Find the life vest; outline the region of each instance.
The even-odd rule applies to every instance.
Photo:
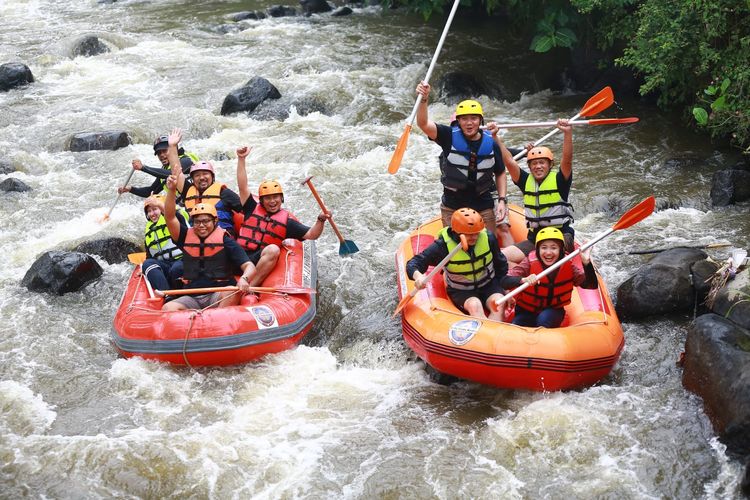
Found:
[[[188,228],[182,251],[188,256],[183,259],[184,265],[184,280],[193,281],[199,278],[205,278],[215,281],[223,281],[230,280],[232,275],[224,244],[224,230],[217,226],[204,240],[200,239],[195,232],[194,228]]]
[[[274,244],[281,246],[282,241],[286,239],[287,229],[287,223],[290,217],[295,219],[288,211],[282,208],[277,212],[271,215],[258,202],[252,213],[246,217],[242,223],[237,237],[237,241],[243,248],[252,251]]]
[[[196,205],[200,203],[207,203],[215,206],[221,199],[221,190],[225,188],[225,185],[214,182],[202,193],[199,193],[196,187],[192,184],[188,189],[184,199],[185,203],[185,207],[189,212]]]
[[[156,222],[148,221],[145,227],[145,247],[148,255],[152,258],[169,262],[182,258],[182,251],[174,244],[167,226],[163,213]],[[182,217],[187,227],[188,224],[188,215],[183,209],[179,209],[177,213],[178,217]]]
[[[455,254],[444,268],[446,280],[449,287],[459,290],[474,290],[486,285],[495,277],[492,252],[489,243],[488,233],[484,230],[480,233],[476,244],[467,252],[462,249]],[[440,231],[439,236],[446,242],[449,253],[460,243],[450,238],[447,227]]]
[[[553,226],[560,226],[573,222],[573,206],[562,198],[557,183],[557,172],[551,170],[541,184],[537,183],[533,176],[529,174],[523,187],[525,215],[528,228],[534,230],[544,227]]]
[[[526,288],[516,298],[517,304],[524,309],[534,313],[538,313],[547,308],[561,308],[570,303],[573,289],[574,288],[572,263],[568,261],[554,272],[541,278],[537,284]],[[544,268],[535,251],[532,251],[528,256],[530,263],[530,274],[538,275],[543,272]],[[554,278],[554,282],[549,281]]]
[[[441,171],[441,182],[446,189],[453,191],[473,190],[476,194],[481,195],[491,190],[495,184],[493,170],[495,165],[494,142],[490,133],[486,131],[482,132],[480,145],[476,153],[472,152],[464,135],[459,126],[453,126],[452,131],[452,141],[450,153],[445,157],[441,155],[440,167]],[[470,172],[476,172],[476,180],[469,180]]]

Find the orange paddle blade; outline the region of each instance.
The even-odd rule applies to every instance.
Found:
[[[595,115],[611,106],[614,102],[614,95],[611,87],[607,86],[588,100],[580,112],[580,116],[586,117]]]
[[[411,124],[407,124],[398,142],[387,171],[391,174],[395,174],[398,170],[402,161],[403,156],[408,144],[408,141],[412,126]]]
[[[622,124],[635,123],[639,121],[639,118],[635,117],[629,117],[625,118],[620,118],[600,119],[596,119],[588,120],[588,125],[605,125]]]
[[[623,214],[612,229],[615,230],[625,229],[639,222],[652,214],[655,208],[655,200],[654,196],[650,196]]]
[[[128,259],[132,264],[139,265],[143,263],[145,261],[146,257],[146,253],[144,252],[138,252],[136,253],[132,253],[128,254]]]

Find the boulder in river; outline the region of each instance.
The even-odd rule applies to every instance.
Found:
[[[127,132],[121,131],[104,131],[102,132],[86,132],[73,135],[68,142],[68,150],[75,152],[80,152],[94,150],[116,150],[128,146],[131,142]]]
[[[726,169],[718,171],[713,174],[710,194],[712,205],[716,207],[727,206],[732,204],[750,199],[750,170],[735,168]]]
[[[297,12],[293,7],[281,5],[273,5],[268,8],[267,12],[270,17],[287,17],[296,16]]]
[[[34,82],[33,76],[29,67],[22,63],[16,62],[11,62],[0,65],[0,91],[6,91]]]
[[[629,320],[646,317],[652,315],[691,311],[695,303],[695,291],[692,284],[691,266],[697,261],[706,259],[707,255],[703,250],[688,248],[674,248],[659,254],[641,268],[632,276],[617,288],[616,312],[622,320]]]
[[[345,16],[350,15],[354,12],[353,11],[350,7],[346,6],[342,6],[337,8],[331,13],[332,18],[333,17],[341,17]]]
[[[326,0],[299,0],[299,2],[302,7],[303,12],[305,16],[310,16],[317,13],[329,12],[333,10]]]
[[[84,253],[76,252],[49,251],[45,253],[36,260],[26,273],[21,284],[31,291],[38,292],[46,292],[61,295],[79,290],[102,275],[103,271],[94,258]]]
[[[267,18],[266,14],[260,11],[243,11],[231,15],[229,19],[235,22],[251,19],[249,20],[259,20]]]
[[[72,49],[72,57],[85,56],[93,56],[105,53],[110,52],[110,47],[95,35],[85,35],[76,41]]]
[[[13,172],[17,170],[16,169],[9,161],[4,160],[0,160],[0,175],[4,174],[8,174]]]
[[[726,318],[742,328],[750,330],[750,271],[746,268],[741,272],[737,273],[735,277],[727,282],[726,286],[718,293],[712,307],[713,312]]]
[[[281,95],[277,88],[266,79],[257,76],[252,78],[243,86],[230,92],[225,98],[220,113],[222,115],[227,115],[239,112],[252,112],[260,104],[267,99],[279,99]]]
[[[750,457],[750,331],[740,327],[731,321],[716,314],[705,314],[697,318],[689,330],[687,336],[683,366],[683,385],[703,399],[704,408],[721,440],[727,447],[727,451],[732,455],[738,457]]]
[[[0,191],[9,192],[23,192],[30,191],[31,187],[19,180],[14,178],[7,178],[0,183]]]
[[[142,251],[140,247],[131,241],[116,237],[100,239],[83,242],[75,247],[73,251],[101,256],[108,264],[123,262],[127,262],[129,253],[136,253]]]

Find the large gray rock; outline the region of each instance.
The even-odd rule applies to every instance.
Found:
[[[329,11],[333,10],[326,0],[299,0],[299,2],[302,7],[303,12],[305,16],[309,16],[316,13],[331,12]]]
[[[0,91],[5,91],[34,82],[34,79],[30,69],[25,64],[16,62],[1,64],[0,67]]]
[[[332,18],[333,17],[341,17],[345,16],[350,15],[354,12],[353,11],[350,7],[346,6],[342,6],[337,8],[331,13]]]
[[[9,192],[23,192],[30,191],[32,187],[30,187],[23,182],[17,179],[13,178],[7,178],[0,183],[0,191]]]
[[[750,456],[750,332],[715,314],[707,314],[698,317],[688,332],[685,348],[683,379],[683,385],[703,399],[705,411],[709,417],[721,441],[727,445],[728,452],[734,456]]]
[[[82,243],[74,248],[73,251],[101,256],[108,264],[110,264],[128,261],[128,254],[142,252],[140,247],[134,243],[117,237],[87,241]]]
[[[273,5],[268,8],[267,12],[270,17],[285,17],[296,16],[296,11],[293,7],[281,5]]]
[[[110,47],[95,35],[86,35],[77,40],[72,49],[72,57],[85,56],[93,56],[105,53],[110,52]]]
[[[243,87],[234,90],[225,97],[221,110],[221,115],[227,115],[239,112],[251,112],[266,99],[279,99],[281,95],[277,88],[264,78],[256,76],[250,79]]]
[[[31,291],[52,293],[59,295],[80,290],[89,283],[99,278],[103,273],[102,269],[93,257],[84,253],[72,252],[50,251],[39,257],[27,272],[22,280],[21,284]]]
[[[711,280],[716,272],[719,268],[720,264],[710,259],[697,260],[691,267],[690,271],[691,271],[693,286],[698,296],[698,301],[702,303],[705,299],[711,287]]]
[[[726,287],[719,292],[713,305],[713,312],[722,316],[728,319],[742,328],[750,330],[750,270],[746,268],[732,279],[728,281]]]
[[[710,192],[711,201],[713,206],[725,206],[750,199],[750,171],[732,168],[715,172],[712,178],[712,184]]]
[[[654,315],[688,311],[692,310],[695,303],[695,291],[692,285],[691,267],[695,262],[707,258],[706,253],[699,249],[681,248],[675,248],[659,254],[641,268],[617,289],[617,298],[616,311],[622,320],[630,320]]]
[[[251,20],[259,20],[267,18],[266,14],[260,11],[243,11],[231,15],[230,20],[237,22],[250,19]]]
[[[127,132],[121,131],[105,131],[103,132],[86,132],[73,135],[68,142],[68,150],[75,152],[80,152],[94,150],[116,150],[128,146],[131,142]]]

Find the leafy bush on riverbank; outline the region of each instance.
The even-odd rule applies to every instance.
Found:
[[[685,110],[686,121],[705,130],[717,139],[729,139],[732,144],[750,154],[750,68],[747,61],[750,50],[750,2],[739,0],[719,0],[699,2],[688,0],[472,0],[474,8],[483,6],[489,14],[506,14],[529,40],[530,50],[543,52],[555,47],[596,47],[606,51],[607,63],[627,67],[644,80],[640,90],[641,95],[654,95],[659,105],[665,108],[679,106]],[[452,2],[448,0],[383,0],[387,3],[405,5],[426,17],[447,10]]]

